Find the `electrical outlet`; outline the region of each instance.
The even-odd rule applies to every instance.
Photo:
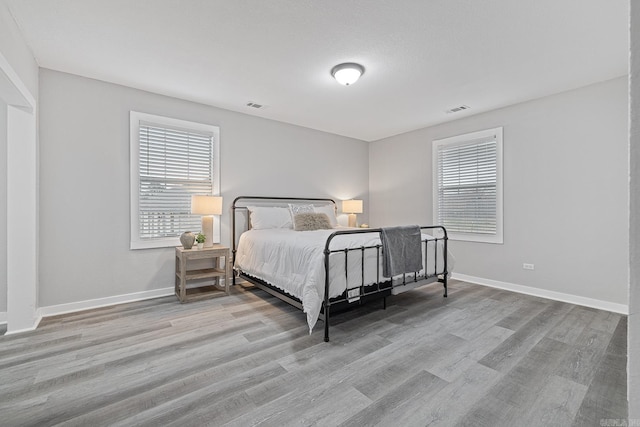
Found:
[[[528,270],[534,270],[534,264],[524,263],[523,264],[523,269]]]

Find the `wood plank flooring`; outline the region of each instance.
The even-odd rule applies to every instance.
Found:
[[[238,285],[226,296],[181,305],[174,296],[44,319],[36,331],[0,337],[0,424],[4,426],[90,425],[145,426],[259,425],[382,426],[601,426],[601,420],[626,420],[626,316],[455,281],[450,282],[449,298],[442,298],[442,286],[435,284],[388,298],[386,311],[379,302],[337,315],[332,322],[331,343],[323,343],[322,321],[310,336],[303,313],[248,285]]]

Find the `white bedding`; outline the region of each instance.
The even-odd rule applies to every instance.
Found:
[[[236,266],[246,273],[262,280],[300,299],[311,331],[318,319],[324,297],[325,280],[324,259],[324,246],[329,235],[338,229],[307,231],[296,231],[289,229],[276,229],[250,230],[243,233],[240,238],[235,260]],[[362,284],[361,251],[350,251],[348,257],[348,270],[345,278],[345,253],[333,253],[330,258],[330,299],[340,295],[348,288],[358,288]],[[342,235],[335,237],[332,241],[330,249],[356,248],[380,244],[379,233],[369,233]],[[377,282],[376,249],[366,249],[364,255],[364,284],[368,285]],[[435,242],[431,240],[429,244],[428,274],[432,275],[436,267],[438,272],[443,270],[442,241],[439,242],[438,265],[434,266],[434,250]],[[382,267],[378,271],[382,282]],[[423,233],[423,238],[434,239]]]

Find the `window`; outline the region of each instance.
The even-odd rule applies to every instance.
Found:
[[[492,243],[503,243],[502,148],[502,127],[433,141],[433,163],[434,183],[433,202],[435,223],[445,226],[451,239]]]
[[[220,169],[219,164],[219,128],[213,126],[130,111],[131,207],[131,249],[179,246],[179,236],[185,231],[199,231],[201,227],[201,217],[190,213],[191,194],[219,194]],[[220,230],[218,220],[214,232],[219,239]]]

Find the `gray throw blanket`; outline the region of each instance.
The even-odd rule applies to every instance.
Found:
[[[422,269],[421,233],[419,226],[400,226],[398,227],[389,227],[381,229],[381,237],[383,252],[383,275],[386,277],[392,277],[399,274],[416,272]]]

